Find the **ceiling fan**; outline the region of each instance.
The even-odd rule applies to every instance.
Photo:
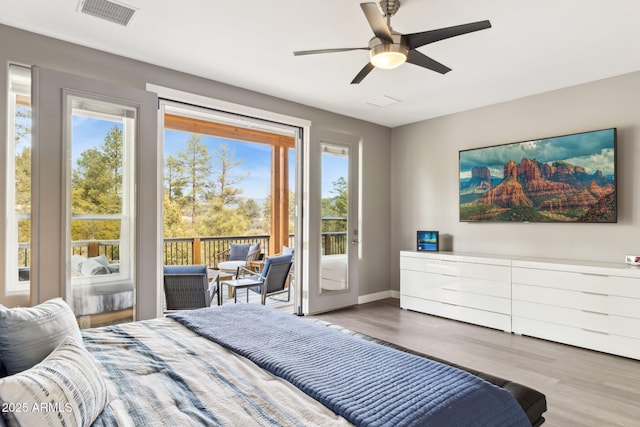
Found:
[[[374,68],[393,69],[406,62],[429,69],[442,74],[448,73],[451,69],[416,50],[420,47],[438,41],[472,32],[490,28],[491,24],[488,20],[410,34],[401,34],[391,29],[390,19],[398,10],[400,6],[400,0],[380,0],[380,10],[377,4],[372,2],[362,3],[360,5],[375,36],[371,38],[367,47],[323,49],[300,51],[293,52],[295,56],[315,54],[341,52],[355,50],[369,50],[370,62],[366,64],[350,84],[359,84]]]

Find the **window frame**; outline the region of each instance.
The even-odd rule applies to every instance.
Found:
[[[134,284],[135,280],[136,236],[135,230],[136,184],[136,140],[137,136],[136,119],[138,112],[135,107],[116,102],[112,99],[92,94],[81,93],[71,90],[63,90],[63,113],[65,118],[63,122],[64,148],[66,154],[63,167],[63,176],[65,180],[65,234],[67,261],[67,298],[74,294],[68,288],[74,286],[108,284]],[[123,139],[122,160],[122,207],[121,212],[112,214],[73,214],[71,198],[73,189],[72,184],[73,161],[72,157],[73,131],[73,115],[108,121],[122,124],[122,135]],[[105,275],[72,277],[71,256],[73,248],[73,241],[71,236],[72,222],[84,220],[120,220],[119,257],[119,272]],[[92,102],[106,110],[122,110],[128,113],[118,115],[113,113],[90,111],[77,108],[74,103],[77,99],[80,103],[87,101]]]

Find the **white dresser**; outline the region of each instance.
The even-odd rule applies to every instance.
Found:
[[[549,260],[513,259],[512,264],[512,329],[514,333],[523,334],[632,358],[640,360],[640,270],[621,263],[584,263],[573,261],[556,262]]]
[[[507,332],[511,332],[511,262],[509,258],[503,257],[479,256],[438,252],[403,251],[400,255],[400,304],[402,308],[454,319],[503,330]]]
[[[402,308],[463,321],[519,334],[536,337],[640,360],[640,268],[627,266],[623,263],[604,263],[500,256],[451,252],[429,252],[401,251],[400,256],[400,304]]]

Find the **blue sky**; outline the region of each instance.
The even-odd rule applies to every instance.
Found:
[[[242,160],[242,163],[232,170],[232,175],[245,177],[238,185],[243,189],[242,197],[262,200],[266,198],[269,192],[270,185],[271,147],[265,144],[251,143],[202,135],[201,142],[206,145],[212,157],[214,172],[217,167],[213,150],[221,144],[226,143],[229,147],[230,151],[235,153],[234,160]],[[73,146],[72,159],[74,167],[80,153],[90,148],[97,147],[102,144],[107,133],[116,123],[110,121],[74,116],[73,125]],[[346,159],[330,156],[328,160],[325,155],[322,181],[323,197],[332,197],[328,190],[333,189],[333,182],[346,174]],[[165,130],[165,158],[169,155],[177,156],[177,152],[185,149],[187,140],[191,137],[191,133],[169,130]],[[294,189],[295,177],[295,150],[290,150],[289,162],[290,172],[290,187]],[[117,125],[122,128],[121,124]]]

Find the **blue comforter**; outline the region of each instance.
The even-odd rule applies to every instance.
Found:
[[[357,426],[530,426],[526,416],[514,398],[506,391],[462,370],[359,338],[278,310],[255,304],[237,304],[177,313],[169,316],[195,332],[248,358],[264,369],[287,380]]]

